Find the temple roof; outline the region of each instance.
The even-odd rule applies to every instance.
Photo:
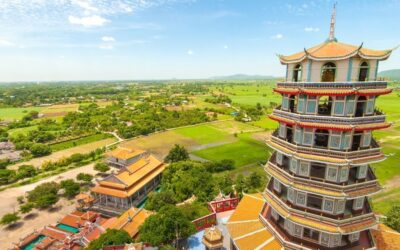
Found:
[[[144,150],[128,148],[119,147],[107,153],[106,154],[107,157],[112,157],[124,160],[127,160],[135,157],[145,152]]]
[[[383,249],[400,250],[400,246],[399,241],[400,243],[400,233],[399,233],[394,230],[383,224],[379,224],[377,228],[378,229],[375,229],[371,230],[372,236],[374,237],[377,247],[377,249]]]
[[[166,166],[152,155],[147,155],[129,166],[125,168],[119,173],[115,175],[112,175],[99,182],[99,185],[91,189],[92,192],[104,194],[123,198],[131,196],[133,194],[162,172]]]
[[[135,237],[138,233],[139,232],[139,228],[149,216],[153,214],[153,213],[144,209],[140,209],[132,207],[127,210],[110,225],[111,230],[112,229],[125,230],[131,237]]]
[[[240,249],[260,249],[281,250],[282,246],[281,244],[268,229],[264,227],[259,218],[259,215],[263,207],[265,201],[261,194],[245,194],[234,212],[227,222],[227,228],[234,244]]]
[[[358,56],[364,59],[371,59],[384,60],[388,58],[393,50],[394,49],[380,50],[376,50],[365,48],[363,48],[363,44],[357,46],[339,42],[335,40],[329,40],[310,48],[300,52],[290,55],[285,56],[283,55],[279,55],[280,60],[282,64],[284,64],[300,62],[306,59],[310,59],[318,61],[329,60],[341,60],[349,58],[354,56]]]

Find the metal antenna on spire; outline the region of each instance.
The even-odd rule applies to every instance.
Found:
[[[334,41],[335,39],[335,29],[336,13],[336,7],[337,3],[334,3],[333,8],[333,10],[331,18],[330,28],[329,39],[327,40],[331,41]]]

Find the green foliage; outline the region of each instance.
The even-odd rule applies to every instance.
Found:
[[[15,181],[16,179],[16,171],[7,169],[0,169],[0,185],[3,185],[11,183]]]
[[[79,173],[76,178],[77,180],[82,181],[88,183],[89,183],[93,180],[93,176],[89,174],[83,173]]]
[[[155,211],[159,211],[163,206],[168,205],[174,205],[176,202],[175,196],[173,192],[169,191],[162,191],[160,192],[151,192],[148,196],[147,201],[146,199],[145,209]]]
[[[21,165],[18,167],[17,178],[20,179],[30,177],[31,177],[35,176],[37,171],[35,167],[31,165]]]
[[[213,162],[208,162],[204,164],[208,172],[216,173],[234,169],[234,164],[235,166],[234,160],[228,159],[222,159],[224,160]]]
[[[32,210],[35,206],[35,204],[33,203],[29,203],[31,202],[24,204],[20,206],[20,210],[19,211],[24,214],[31,212]]]
[[[96,250],[101,249],[106,246],[109,246],[124,245],[128,243],[132,243],[134,241],[133,240],[127,232],[123,230],[111,229],[107,229],[106,233],[101,234],[99,238],[95,240],[90,243],[86,250]]]
[[[8,225],[16,223],[16,222],[21,219],[20,218],[17,213],[10,213],[3,215],[3,216],[0,221],[0,224],[4,225]]]
[[[384,222],[386,225],[399,232],[400,232],[400,206],[398,205],[394,205],[390,210],[386,216],[387,216],[387,218]]]
[[[152,215],[146,219],[144,223],[140,226],[139,231],[140,237],[139,241],[148,242],[155,245],[167,244],[173,242],[177,238],[185,238],[195,233],[195,229],[194,225],[185,215],[180,209],[173,205],[168,205],[161,208],[158,213]]]
[[[211,98],[207,98],[203,101],[215,104],[224,103],[232,103],[232,101],[228,96],[222,95],[217,95],[219,96],[214,96]]]
[[[0,169],[4,169],[12,162],[7,158],[5,159],[0,159]]]
[[[233,181],[231,177],[227,174],[224,174],[224,175],[217,177],[216,176],[216,181],[218,189],[223,193],[227,195],[228,194],[233,194]]]
[[[59,198],[57,194],[60,188],[60,185],[54,182],[49,182],[36,186],[32,191],[28,192],[28,196],[27,197],[28,201],[33,203],[38,208],[46,208],[54,204],[58,201]]]
[[[33,143],[29,148],[30,151],[34,157],[36,157],[48,155],[51,153],[51,148],[47,145],[39,143]]]
[[[184,147],[177,144],[175,144],[175,146],[170,150],[168,154],[165,158],[165,162],[173,163],[175,162],[184,161],[189,159],[189,154],[187,150]]]
[[[207,203],[195,201],[190,204],[185,204],[178,207],[184,215],[186,217],[191,221],[195,220],[208,214],[210,214]]]
[[[166,191],[170,191],[174,193],[178,203],[189,198],[194,194],[200,201],[207,201],[211,199],[215,196],[216,192],[214,186],[214,182],[211,173],[209,173],[201,163],[189,161],[183,161],[170,164],[164,171],[161,186],[162,190]]]
[[[80,191],[80,184],[71,179],[69,179],[61,181],[60,186],[61,188],[65,190],[65,196],[69,198],[72,198],[76,196]]]
[[[109,171],[110,169],[110,167],[106,164],[102,162],[99,162],[95,164],[94,169],[95,170],[103,173]]]

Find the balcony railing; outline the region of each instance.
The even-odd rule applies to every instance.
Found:
[[[326,112],[326,110],[319,110],[318,114],[302,114],[296,113],[296,107],[294,107],[288,111],[281,109],[281,104],[273,110],[272,114],[285,118],[293,120],[300,122],[313,122],[322,123],[345,124],[349,124],[353,125],[364,124],[376,123],[385,122],[386,115],[382,111],[375,109],[374,113],[370,115],[360,116],[356,117],[356,116],[351,117],[349,116],[334,116]]]
[[[369,167],[366,178],[360,180],[350,176],[349,177],[348,181],[340,183],[331,182],[324,179],[310,176],[309,177],[296,175],[294,173],[290,172],[288,164],[284,164],[280,166],[276,163],[276,153],[274,153],[269,160],[265,168],[268,174],[273,175],[269,169],[281,173],[289,182],[293,182],[297,183],[301,185],[307,185],[312,187],[324,189],[334,191],[340,191],[347,194],[351,192],[367,189],[370,191],[372,190],[380,191],[381,187],[373,171]]]
[[[352,159],[373,156],[377,155],[381,155],[380,148],[379,144],[373,139],[371,141],[371,146],[364,148],[359,148],[355,150],[351,151],[343,151],[331,149],[320,147],[314,147],[302,145],[296,145],[291,142],[287,139],[283,139],[278,137],[278,132],[279,131],[275,130],[271,137],[271,142],[275,143],[292,151],[305,154],[316,155],[320,156],[337,158],[344,159]]]
[[[288,211],[302,215],[306,215],[314,218],[318,220],[323,220],[330,223],[335,224],[349,224],[349,222],[369,218],[373,219],[375,218],[372,210],[368,202],[366,201],[362,209],[357,211],[349,210],[345,210],[344,213],[338,214],[327,213],[320,209],[315,208],[305,207],[299,206],[290,202],[284,193],[278,193],[274,190],[272,186],[272,182],[270,182],[265,190],[266,194],[274,200],[285,207]]]
[[[281,106],[279,106],[273,110],[273,114],[280,117],[285,118],[299,122],[327,123],[332,124],[356,125],[363,124],[380,123],[385,122],[385,115],[381,111],[377,110],[373,114],[369,116],[357,117],[348,117],[334,116],[321,114],[313,115],[305,114],[301,114],[283,110],[280,109]]]
[[[323,88],[342,89],[346,89],[359,88],[363,89],[380,88],[386,88],[387,86],[387,81],[366,81],[364,82],[278,82],[277,85],[279,87],[291,87],[296,88],[300,87],[305,88]]]
[[[371,234],[368,230],[360,232],[360,239],[356,242],[352,243],[348,242],[342,240],[341,246],[335,247],[329,247],[323,246],[319,244],[312,240],[312,241],[295,237],[287,233],[282,224],[283,223],[278,223],[272,218],[270,209],[264,214],[260,214],[259,217],[260,220],[274,235],[283,244],[285,248],[292,249],[309,249],[332,250],[348,250],[363,249],[367,250],[371,249],[375,249],[375,245]]]

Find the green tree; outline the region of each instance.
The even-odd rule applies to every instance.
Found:
[[[182,161],[178,162],[172,163],[164,170],[161,185],[162,190],[169,191],[173,192],[178,202],[182,201],[189,198],[194,195],[201,201],[207,201],[213,198],[216,194],[215,183],[212,174],[207,171],[203,164],[197,162],[189,161]]]
[[[47,145],[40,143],[35,143],[31,145],[29,149],[33,156],[36,157],[48,155],[51,153],[51,148]]]
[[[400,205],[394,205],[390,210],[386,216],[387,216],[387,218],[384,223],[388,226],[397,231],[400,232]]]
[[[106,164],[102,162],[99,162],[95,164],[94,169],[94,170],[104,173],[110,170],[110,167]]]
[[[174,205],[176,202],[176,200],[173,192],[169,191],[162,191],[158,193],[156,192],[152,192],[148,195],[148,199],[146,201],[145,207],[147,210],[158,211],[164,206],[167,205]]]
[[[32,177],[36,175],[36,168],[34,166],[30,165],[22,165],[18,167],[17,178],[20,179],[30,177]]]
[[[16,179],[16,171],[7,169],[0,169],[0,185],[3,185],[14,182]]]
[[[80,184],[71,179],[66,179],[68,180],[62,180],[60,184],[61,188],[65,190],[65,196],[69,197],[67,198],[72,198],[77,195],[80,191]]]
[[[96,250],[101,249],[106,246],[125,245],[123,244],[131,243],[134,241],[133,240],[127,232],[123,230],[111,229],[107,229],[106,233],[101,234],[99,238],[91,242],[87,248],[85,249],[90,250]]]
[[[31,202],[35,204],[35,207],[40,208],[45,208],[50,206],[54,204],[58,201],[59,198],[57,194],[60,188],[60,185],[54,182],[48,182],[40,185],[36,187],[32,191],[28,192],[28,197],[27,195],[28,202]]]
[[[187,150],[184,147],[177,144],[175,144],[175,146],[170,150],[168,154],[165,158],[165,162],[169,162],[171,163],[180,161],[184,161],[189,159],[189,154]]]
[[[23,205],[21,205],[19,211],[24,214],[31,212],[32,210],[35,206],[35,204],[30,202],[28,203],[27,203]]]
[[[172,205],[166,205],[159,210],[159,212],[147,218],[144,223],[140,226],[139,231],[140,237],[140,241],[152,243],[153,245],[157,245],[166,244],[173,242],[178,237],[179,239],[187,237],[191,235],[196,232],[194,225],[176,206]]]
[[[254,171],[251,175],[246,178],[246,183],[249,189],[255,190],[261,187],[263,183],[262,182],[262,177],[259,173],[255,172]]]
[[[82,181],[86,183],[91,183],[92,179],[93,181],[93,176],[89,174],[83,173],[79,173],[76,178],[78,181]]]
[[[0,224],[5,225],[10,225],[15,223],[20,220],[20,218],[17,213],[7,213],[9,214],[5,214],[2,218],[1,217]]]

